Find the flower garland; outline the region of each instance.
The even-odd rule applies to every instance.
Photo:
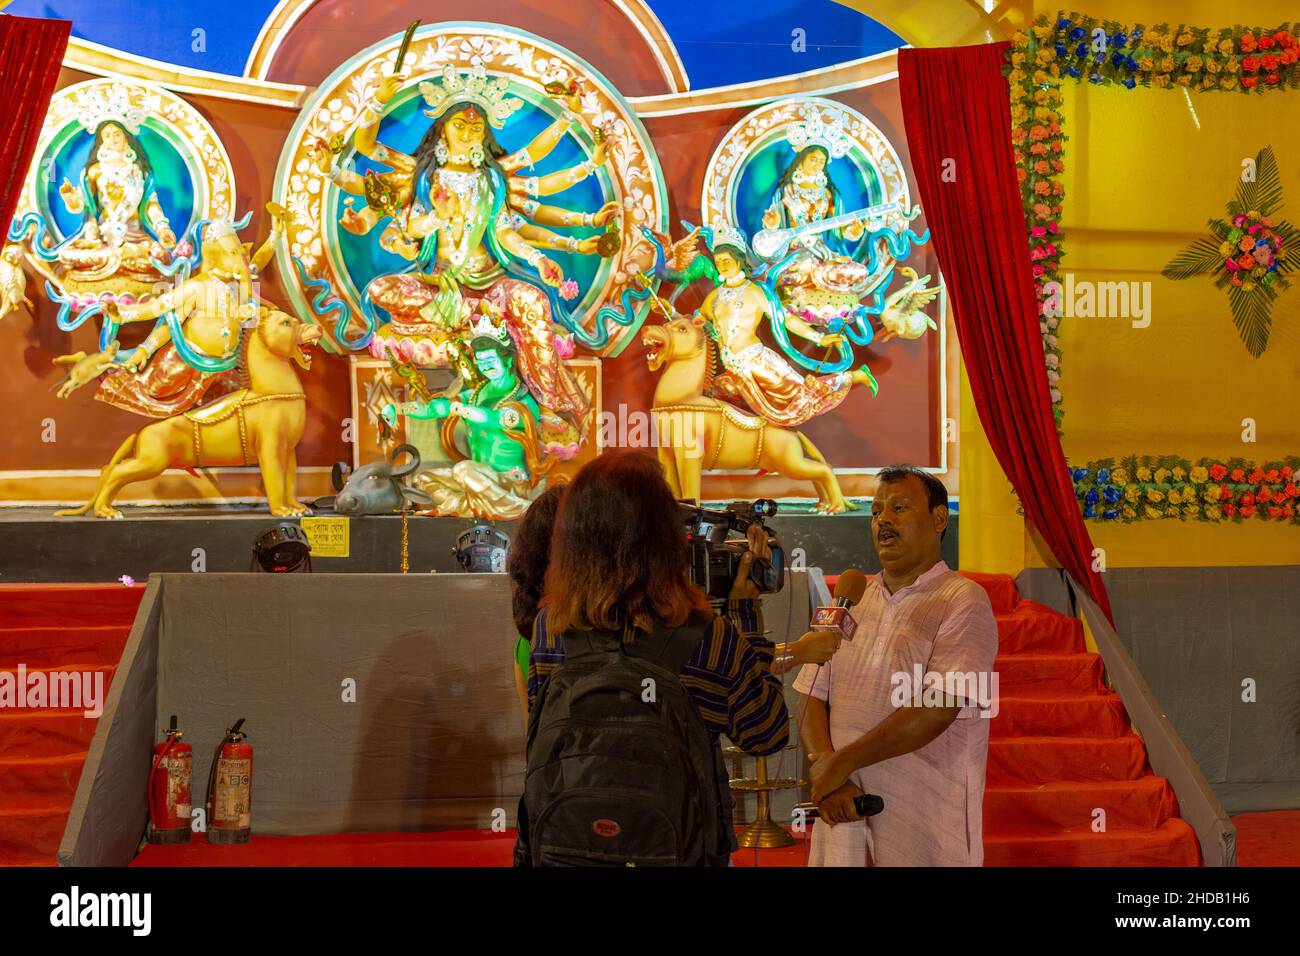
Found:
[[[1058,177],[1064,171],[1063,154],[1066,137],[1062,134],[1060,68],[1051,49],[1041,46],[1037,28],[1032,35],[1018,33],[1011,49],[1007,76],[1011,94],[1012,141],[1016,159],[1016,174],[1021,190],[1029,238],[1030,254],[1053,413],[1058,433],[1062,428],[1063,410],[1059,387],[1061,360],[1058,336],[1060,317],[1047,308],[1046,284],[1060,282],[1061,230],[1059,222],[1065,189]]]
[[[1173,456],[1131,456],[1116,463],[1112,458],[1069,469],[1085,519],[1126,523],[1157,518],[1192,519],[1211,522],[1240,521],[1254,518],[1300,524],[1300,484],[1300,457],[1258,465],[1242,459],[1218,460],[1203,458],[1196,463]]]
[[[1103,85],[1115,83],[1131,90],[1137,86],[1252,92],[1300,87],[1300,37],[1288,22],[1272,29],[1235,27],[1216,30],[1164,23],[1149,27],[1063,12],[1054,17],[1039,16],[1031,29],[1014,33],[1006,70],[1011,100],[1012,140],[1025,214],[1054,419],[1060,433],[1064,414],[1060,389],[1062,363],[1058,337],[1060,316],[1047,306],[1051,298],[1045,286],[1061,282],[1062,232],[1060,227],[1064,141],[1060,110],[1062,77]]]
[[[1148,28],[1070,13],[1058,15],[1054,23],[1040,16],[1033,31],[1052,52],[1055,61],[1068,76],[1098,84],[1117,83],[1131,89],[1138,85],[1165,88],[1177,86],[1198,90],[1253,91],[1300,86],[1300,41],[1287,22],[1271,29],[1239,27],[1208,29],[1181,24],[1174,28],[1164,23]]]

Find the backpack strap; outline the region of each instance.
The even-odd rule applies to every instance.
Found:
[[[622,643],[618,635],[609,632],[593,631],[567,630],[560,635],[566,661],[582,657],[620,651]]]
[[[714,625],[714,619],[711,615],[707,623],[701,628],[698,621],[689,621],[677,628],[657,627],[651,636],[644,637],[624,645],[625,652],[631,656],[649,660],[675,675],[680,675],[685,666],[695,653],[702,641],[711,636]]]
[[[657,626],[652,634],[627,642],[616,632],[568,630],[561,635],[566,660],[597,654],[619,652],[654,663],[675,675],[679,675],[696,651],[701,641],[711,636],[715,618],[711,616],[702,628],[698,620],[688,621],[677,629]]]

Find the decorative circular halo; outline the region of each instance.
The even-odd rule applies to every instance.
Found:
[[[744,229],[751,235],[756,229],[755,224],[746,222],[746,210],[737,207],[742,177],[749,163],[761,153],[786,141],[811,122],[845,132],[848,147],[841,157],[833,157],[832,162],[851,162],[865,179],[878,185],[880,196],[871,198],[873,202],[896,202],[902,210],[910,209],[910,196],[906,177],[898,154],[883,132],[861,113],[839,102],[817,97],[795,97],[772,102],[749,113],[729,130],[717,147],[706,169],[701,202],[704,225],[726,222]]]
[[[653,144],[630,105],[600,73],[572,52],[532,34],[493,24],[457,23],[425,26],[415,31],[403,65],[404,88],[389,104],[388,114],[418,95],[419,83],[438,79],[448,67],[465,72],[482,67],[489,77],[506,78],[513,93],[554,118],[554,108],[542,88],[549,83],[577,83],[583,129],[576,125],[567,136],[588,156],[596,147],[587,129],[602,128],[609,140],[607,163],[597,172],[603,196],[622,205],[620,248],[612,258],[603,261],[570,311],[592,330],[597,309],[619,305],[625,292],[638,291],[637,277],[653,266],[655,251],[640,233],[640,226],[667,232],[668,196]],[[313,297],[292,262],[296,256],[313,278],[327,280],[333,293],[359,315],[362,284],[351,274],[341,250],[337,212],[343,193],[313,164],[312,149],[317,140],[349,139],[383,78],[391,73],[403,38],[399,33],[351,57],[316,89],[285,142],[273,188],[273,198],[294,213],[295,224],[287,231],[290,255],[278,258],[281,279],[300,315],[315,315],[308,303]],[[602,355],[615,356],[637,335],[639,322],[613,329]],[[340,157],[351,158],[350,145]]]

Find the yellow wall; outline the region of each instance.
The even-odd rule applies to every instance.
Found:
[[[1084,281],[1151,281],[1152,322],[1145,330],[1114,319],[1062,320],[1065,453],[1072,462],[1134,454],[1240,457],[1262,461],[1300,453],[1300,416],[1293,411],[1300,378],[1300,285],[1281,295],[1269,350],[1257,361],[1244,352],[1223,296],[1207,278],[1173,282],[1158,276],[1166,261],[1205,229],[1205,219],[1222,214],[1244,159],[1271,143],[1282,165],[1288,219],[1300,219],[1300,91],[1270,95],[1190,94],[1191,109],[1182,91],[1108,89],[1066,82],[1063,115],[1066,136],[1063,268]],[[1293,525],[1256,520],[1241,524],[1162,520],[1124,524],[1087,523],[1095,544],[1106,549],[1109,567],[1300,564],[1300,531]],[[1055,564],[1017,511],[1017,503],[978,423],[963,369],[960,436],[961,564],[972,569],[1009,572]],[[916,6],[846,0],[917,46],[983,42],[1024,21],[1029,4],[1000,4],[1004,17],[992,21],[968,0],[937,0],[925,7],[933,16],[911,16]],[[1295,20],[1295,3],[1259,2],[1244,15],[1212,0],[1096,0],[1082,5],[1085,13],[1129,23],[1183,22],[1218,28],[1244,19],[1262,27]],[[1259,441],[1243,445],[1241,420],[1255,418]],[[1062,5],[1038,2],[1032,13],[1055,16]]]
[[[1126,318],[1063,318],[1061,328],[1065,453],[1072,463],[1131,454],[1175,454],[1194,460],[1203,456],[1268,461],[1300,453],[1300,417],[1295,412],[1294,392],[1300,381],[1300,288],[1280,294],[1268,350],[1257,360],[1244,350],[1224,295],[1208,277],[1172,282],[1159,272],[1178,251],[1207,231],[1206,219],[1223,215],[1246,159],[1268,144],[1279,158],[1289,217],[1300,216],[1300,127],[1282,117],[1300,115],[1300,93],[1261,96],[1099,87],[1066,83],[1063,110],[1067,137],[1062,268],[1080,281],[1150,283],[1150,326],[1138,329]],[[1300,529],[1287,524],[1254,520],[1237,525],[1160,520],[1124,525],[1088,523],[1095,544],[1106,549],[1110,566],[1250,565],[1300,563]],[[1255,420],[1256,442],[1243,442],[1243,419]]]

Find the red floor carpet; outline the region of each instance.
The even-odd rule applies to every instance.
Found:
[[[0,778],[4,793],[0,805],[0,866],[53,865],[97,720],[84,717],[81,710],[19,709],[0,709]],[[106,695],[143,593],[143,586],[104,585],[32,586],[0,586],[0,671],[15,673],[22,663],[27,672],[103,670]]]
[[[1193,833],[1177,815],[1177,803],[1166,781],[1150,774],[1142,741],[1132,733],[1121,702],[1106,690],[1100,658],[1086,652],[1080,623],[1019,597],[1009,576],[969,575],[988,590],[998,619],[1000,637],[1001,711],[992,726],[984,823],[987,865],[1197,865],[1200,856]],[[0,777],[5,795],[0,807],[0,865],[52,865],[95,723],[78,712],[0,711]],[[0,586],[0,670],[102,668],[111,680],[143,588],[109,586]],[[439,833],[350,834],[287,838],[258,837],[243,847],[211,847],[200,841],[181,847],[147,847],[133,866],[193,866],[299,865],[304,866],[509,865],[514,834],[453,830]],[[1300,811],[1238,815],[1240,866],[1300,865]],[[738,852],[734,861],[739,866],[802,866],[806,855],[802,842],[788,849]],[[1107,831],[1094,833],[1091,824],[1096,807],[1106,810]]]
[[[1238,866],[1261,867],[1300,867],[1300,810],[1237,814],[1231,818],[1237,828]]]

